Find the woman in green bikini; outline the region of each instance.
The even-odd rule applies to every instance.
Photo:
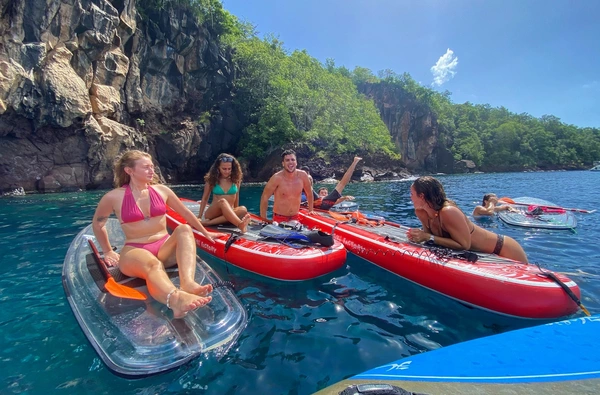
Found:
[[[239,206],[239,193],[243,175],[240,165],[236,158],[228,154],[222,153],[216,159],[207,173],[204,177],[205,184],[204,191],[200,205],[199,217],[202,224],[207,226],[221,224],[228,222],[238,227],[243,234],[247,231],[247,226],[251,218],[245,206]],[[213,196],[211,203],[205,211],[211,192]]]

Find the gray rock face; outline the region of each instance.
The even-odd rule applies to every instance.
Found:
[[[136,148],[152,153],[168,181],[177,182],[187,178],[197,180],[210,164],[205,163],[215,152],[226,150],[237,141],[238,121],[229,105],[232,87],[231,56],[218,47],[209,29],[196,23],[194,16],[181,9],[165,9],[143,21],[135,9],[135,0],[0,0],[0,178],[0,194],[23,190],[44,192],[109,187],[112,183],[112,164],[121,151]],[[209,110],[216,123],[203,125],[198,122],[199,114]]]
[[[171,183],[201,181],[213,158],[220,152],[235,152],[243,128],[231,104],[236,72],[231,60],[231,50],[220,48],[209,24],[201,26],[193,14],[183,9],[169,8],[151,12],[144,18],[136,11],[136,0],[0,0],[0,194],[21,191],[47,192],[111,187],[113,178],[112,166],[116,157],[126,149],[140,149],[151,153],[164,180]],[[389,88],[367,84],[359,89],[374,100],[402,156],[402,160],[391,164],[388,158],[375,156],[365,158],[354,176],[355,180],[381,180],[406,176],[401,169],[452,172],[454,161],[451,154],[438,142],[437,122],[433,116]],[[330,163],[313,158],[312,154],[299,152],[299,162],[310,166],[316,179],[331,177],[341,178],[352,158],[337,158]],[[265,181],[280,167],[280,156],[274,153],[251,177],[248,163],[242,163],[248,181]]]
[[[403,165],[414,171],[425,171],[433,173],[442,172],[453,173],[454,160],[452,155],[438,139],[439,135],[437,121],[431,112],[411,100],[399,86],[382,83],[366,83],[359,85],[359,91],[372,99],[379,110],[383,121],[386,125],[396,146],[400,152]]]

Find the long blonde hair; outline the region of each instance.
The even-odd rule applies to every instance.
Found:
[[[114,183],[115,187],[121,187],[124,185],[129,184],[130,180],[130,176],[125,172],[125,167],[134,168],[137,160],[145,158],[152,160],[151,155],[142,151],[136,150],[130,150],[125,152],[115,161],[114,168]],[[150,184],[157,184],[160,182],[156,171]]]

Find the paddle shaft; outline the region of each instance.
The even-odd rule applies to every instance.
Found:
[[[560,209],[568,211],[586,213],[590,213],[590,214],[596,211],[597,210],[587,210],[575,208],[568,208],[556,206],[552,206],[542,205],[535,204],[536,206],[543,207],[551,209]],[[501,198],[500,201],[504,201],[506,203],[517,205],[528,206],[533,205],[533,203],[526,203],[516,202],[513,200],[509,198]]]
[[[92,240],[88,238],[88,242],[92,250],[97,265],[101,271],[106,282],[105,285],[105,289],[112,295],[116,297],[123,298],[141,300],[146,300],[147,296],[143,293],[133,288],[120,284],[116,282],[106,266],[106,264],[102,258],[100,258],[99,252],[96,246]]]

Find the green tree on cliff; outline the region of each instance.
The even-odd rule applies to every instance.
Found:
[[[390,136],[373,103],[360,95],[348,73],[336,68],[332,60],[324,66],[305,51],[286,52],[281,41],[272,36],[262,40],[255,37],[236,43],[235,59],[242,73],[237,83],[236,104],[246,126],[241,140],[242,155],[260,159],[288,144],[302,145],[321,155],[359,152],[370,153],[381,152],[391,157],[397,157]]]

